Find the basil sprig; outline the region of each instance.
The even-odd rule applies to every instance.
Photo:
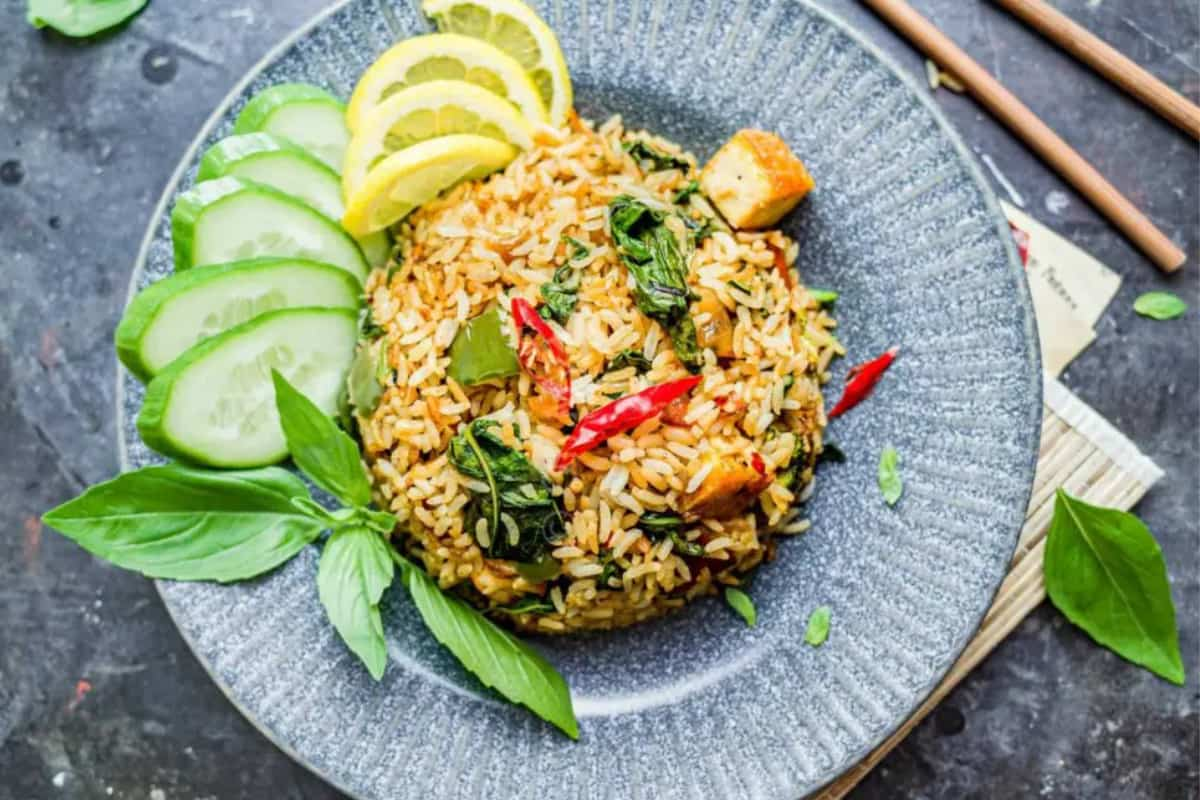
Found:
[[[1043,566],[1046,591],[1053,604],[1073,623],[1085,631],[1096,641],[1129,661],[1140,665],[1171,682],[1183,685],[1185,674],[1179,646],[1175,612],[1162,551],[1148,528],[1131,513],[1089,505],[1058,489],[1054,514],[1047,536]]]
[[[294,463],[311,481],[347,505],[330,510],[314,501],[302,479],[278,467],[233,471],[208,470],[176,464],[147,467],[96,486],[44,515],[42,520],[102,559],[155,578],[232,582],[260,575],[282,564],[327,530],[331,531],[320,557],[317,578],[319,599],[340,637],[376,680],[382,677],[388,658],[379,604],[399,565],[404,583],[431,632],[483,683],[577,738],[578,728],[566,682],[540,655],[460,600],[443,594],[426,572],[394,551],[387,539],[398,522],[390,513],[369,508],[370,484],[352,439],[276,371],[273,376],[281,425]]]
[[[80,496],[44,514],[43,521],[95,555],[121,567],[155,578],[233,582],[255,577],[278,567],[319,536],[325,525],[291,503],[294,498],[308,495],[302,480],[278,467],[231,471],[216,471],[171,464],[147,467],[92,487]]]

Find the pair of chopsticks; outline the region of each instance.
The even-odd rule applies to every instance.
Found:
[[[1186,255],[1121,193],[1003,85],[904,0],[862,0],[943,69],[962,81],[967,91],[1082,194],[1153,261],[1163,272],[1174,272],[1186,261]],[[1166,86],[1146,71],[1041,0],[994,0],[1194,137],[1200,138],[1200,109]]]

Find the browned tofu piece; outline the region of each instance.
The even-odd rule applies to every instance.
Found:
[[[703,191],[729,223],[737,229],[753,229],[771,227],[796,205],[815,185],[804,165],[790,150],[785,142],[775,134],[753,129],[744,129],[736,133],[709,161],[702,170],[700,184]]]
[[[744,511],[772,481],[773,477],[764,466],[762,472],[730,456],[722,457],[708,452],[702,459],[714,466],[695,491],[684,495],[681,504],[681,509],[689,518],[728,518]],[[763,463],[760,455],[758,462]]]

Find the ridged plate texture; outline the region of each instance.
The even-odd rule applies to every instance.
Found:
[[[836,310],[849,355],[834,367],[834,397],[849,366],[899,344],[903,352],[873,397],[829,429],[849,461],[823,467],[809,509],[814,529],[781,545],[778,560],[760,569],[752,586],[760,623],[751,630],[716,598],[696,603],[675,616],[629,630],[570,639],[534,640],[571,684],[583,734],[576,744],[532,716],[485,693],[426,633],[402,590],[389,592],[385,614],[391,661],[382,683],[375,683],[348,653],[324,618],[315,587],[315,548],[264,579],[233,587],[160,583],[161,594],[186,639],[233,703],[284,750],[358,799],[545,798],[588,800],[767,798],[795,800],[832,779],[881,741],[931,691],[978,625],[1011,556],[1031,487],[1041,411],[1040,369],[1030,300],[1002,218],[970,155],[923,95],[841,22],[798,0],[678,0],[542,0],[538,10],[561,37],[582,115],[599,121],[612,113],[684,144],[704,160],[736,129],[749,126],[780,132],[814,173],[819,187],[784,226],[801,244],[799,268],[808,284],[841,291]],[[168,214],[175,195],[193,183],[198,152],[231,131],[233,117],[254,92],[285,80],[317,83],[346,98],[360,72],[393,41],[428,29],[414,5],[400,0],[351,0],[316,19],[273,51],[213,115],[163,195],[131,284],[134,291],[169,272],[171,261]],[[120,428],[127,467],[154,461],[132,426],[143,395],[135,380],[121,373]],[[874,477],[880,450],[889,443],[900,451],[906,494],[894,510],[883,505]],[[802,644],[807,615],[818,604],[833,608],[832,635],[819,650]]]

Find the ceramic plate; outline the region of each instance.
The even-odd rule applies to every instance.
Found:
[[[482,690],[426,632],[402,590],[389,593],[385,615],[391,660],[382,683],[373,682],[326,623],[317,596],[315,547],[267,578],[232,587],[161,582],[161,594],[187,641],[232,702],[278,745],[341,789],[360,799],[547,797],[586,800],[766,798],[794,800],[833,779],[884,739],[931,691],[976,629],[1012,554],[1032,484],[1041,412],[1040,367],[1030,298],[1003,219],[971,156],[927,99],[868,43],[824,12],[796,0],[740,0],[737,4],[654,0],[552,1],[538,7],[562,40],[582,115],[599,121],[612,113],[684,144],[703,161],[735,130],[749,126],[778,131],[807,163],[819,187],[782,226],[801,243],[799,270],[810,285],[840,290],[836,311],[849,355],[836,365],[828,394],[836,399],[847,368],[898,343],[902,354],[868,403],[834,422],[828,434],[849,455],[846,463],[823,466],[810,504],[812,531],[781,543],[777,560],[759,569],[752,586],[760,623],[749,629],[716,598],[699,602],[671,617],[620,632],[535,641],[571,685],[583,732],[578,742]],[[283,81],[312,81],[346,98],[366,65],[395,40],[427,30],[414,4],[393,0],[352,0],[327,12],[283,43],[247,76],[205,126],[163,196],[131,284],[136,290],[170,270],[169,210],[176,194],[192,184],[197,153],[230,131],[236,111],[258,90]],[[139,384],[123,373],[119,423],[127,467],[153,461],[132,424],[142,398]],[[879,452],[888,443],[900,450],[906,494],[893,510],[884,505],[875,481]],[[819,604],[834,610],[830,640],[818,650],[802,643],[807,616]]]

